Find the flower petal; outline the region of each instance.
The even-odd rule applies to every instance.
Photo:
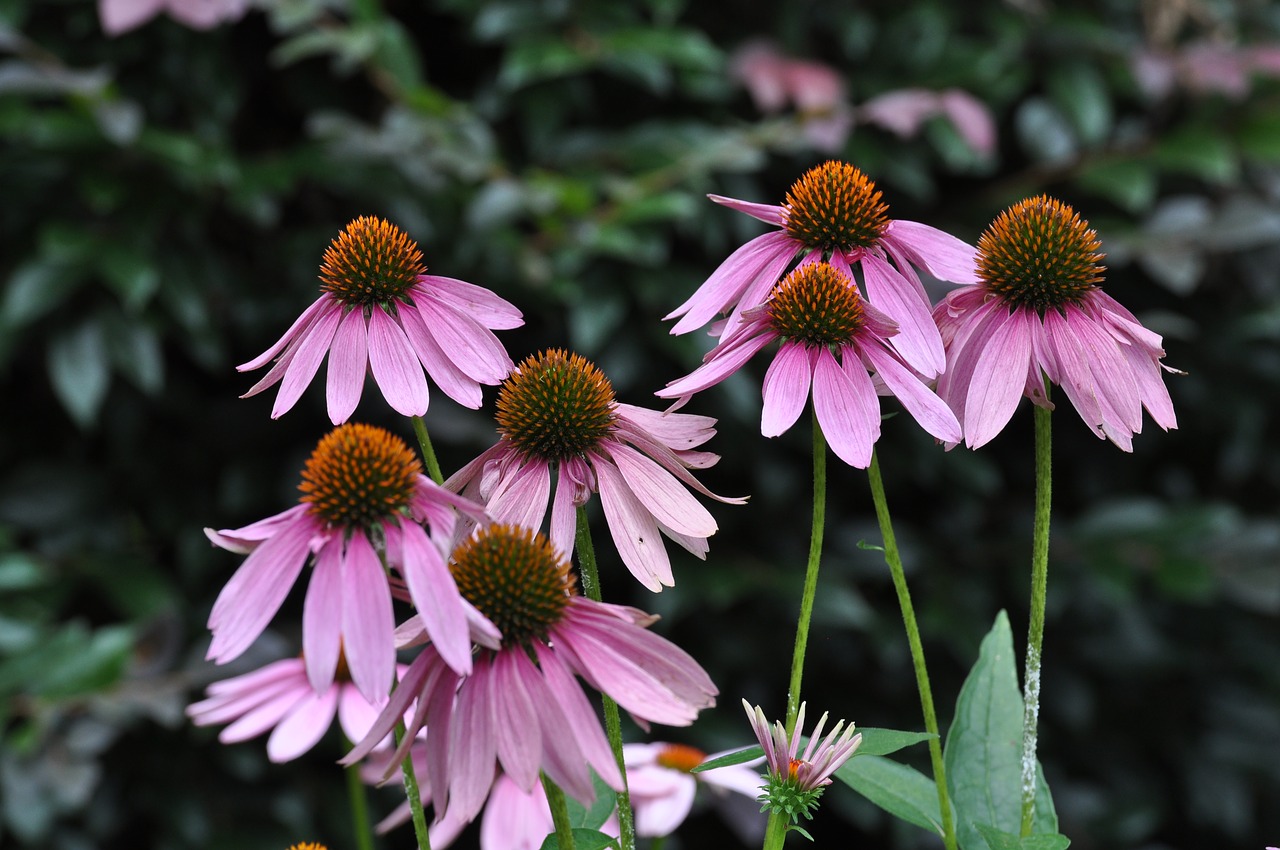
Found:
[[[668,314],[664,319],[682,317],[670,331],[677,335],[698,329],[723,312],[727,312],[737,304],[742,294],[760,277],[772,277],[775,283],[800,247],[785,232],[774,231],[754,238],[733,252],[708,278],[685,303]]]
[[[862,260],[869,301],[899,324],[899,333],[889,339],[889,343],[901,354],[907,363],[927,378],[934,378],[946,368],[945,354],[938,329],[932,318],[930,305],[916,294],[910,281],[883,259],[867,254]]]
[[[423,625],[443,660],[460,675],[470,674],[472,667],[471,644],[466,614],[457,586],[440,552],[428,538],[421,526],[411,522],[403,522],[400,527],[402,532],[403,559],[398,568],[406,581],[413,604],[421,616]]]
[[[1033,319],[1028,311],[1018,308],[1011,314],[999,315],[984,331],[984,337],[971,343],[979,346],[964,404],[964,426],[966,446],[977,448],[992,440],[1011,418],[1025,387],[1026,373],[1031,355],[1030,323]]]
[[[876,371],[878,375],[911,416],[930,434],[943,442],[958,443],[963,437],[961,427],[955,415],[947,405],[896,359],[894,355],[873,340],[866,345],[860,345],[858,349]]]
[[[479,383],[459,369],[441,348],[416,307],[402,304],[399,309],[402,326],[410,343],[427,373],[446,395],[465,407],[476,409],[481,407],[483,400]]]
[[[435,338],[457,368],[480,383],[497,384],[510,373],[514,365],[501,343],[493,333],[465,313],[437,299],[423,299],[418,306],[422,319],[432,330]]]
[[[708,198],[718,204],[748,215],[766,223],[780,227],[785,226],[787,219],[787,210],[786,206],[755,203],[709,193]]]
[[[648,589],[655,592],[674,584],[669,560],[654,518],[630,490],[621,474],[611,461],[602,458],[593,465],[598,477],[601,502],[612,538],[623,562],[635,577]]]
[[[313,689],[321,693],[333,684],[342,642],[342,603],[341,560],[342,545],[340,538],[333,538],[318,552],[308,585],[303,610],[303,654],[308,678]]]
[[[503,769],[522,789],[531,789],[538,781],[543,743],[529,684],[540,675],[523,650],[496,653],[493,663],[491,693],[496,752]]]
[[[908,259],[912,264],[925,269],[936,278],[956,283],[971,284],[977,283],[977,251],[973,246],[939,229],[917,222],[902,220],[892,220],[881,240]]]
[[[802,412],[809,397],[814,357],[806,345],[794,342],[785,342],[781,347],[765,374],[762,386],[763,405],[761,424],[761,434],[766,437],[777,437],[789,429],[797,420]]]
[[[340,322],[334,335],[330,350],[326,389],[327,410],[332,423],[336,425],[347,421],[358,405],[362,392],[367,370],[368,352],[366,325],[362,310],[354,309],[347,313]]]
[[[341,307],[322,314],[305,332],[293,354],[288,367],[281,381],[281,385],[271,413],[271,418],[278,418],[293,407],[315,375],[328,350],[341,316]]]
[[[708,510],[695,498],[668,472],[652,460],[629,446],[613,441],[602,441],[599,448],[610,456],[630,490],[657,522],[683,534],[705,538],[714,534],[718,527]]]
[[[460,280],[442,276],[424,275],[419,278],[419,286],[435,290],[436,297],[441,300],[447,300],[450,304],[487,328],[498,330],[518,328],[524,324],[521,311],[512,304],[486,288]]]
[[[269,760],[275,763],[282,763],[295,759],[315,746],[328,730],[333,720],[336,711],[338,688],[330,687],[319,693],[312,693],[295,705],[275,728],[268,740],[267,749]]]
[[[813,379],[813,402],[818,422],[831,449],[841,460],[856,468],[865,469],[870,465],[873,447],[880,434],[879,403],[872,383],[861,363],[852,363],[856,358],[847,358],[850,367],[842,369],[830,351],[824,348],[819,351]]]
[[[364,696],[372,702],[387,698],[395,674],[394,622],[390,589],[379,558],[365,534],[356,531],[348,541],[342,564],[343,609],[342,614],[343,645],[353,682]]]
[[[269,362],[288,346],[292,345],[296,339],[306,335],[307,331],[317,318],[323,311],[340,309],[333,296],[325,292],[305,310],[277,342],[256,358],[236,367],[239,372],[256,370]]]
[[[375,380],[388,404],[395,410],[405,416],[420,416],[426,412],[429,400],[427,383],[417,356],[411,347],[401,326],[380,308],[374,308],[370,316],[368,346],[370,366]]]

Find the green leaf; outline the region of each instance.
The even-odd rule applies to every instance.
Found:
[[[1087,144],[1097,144],[1105,141],[1110,132],[1113,121],[1113,112],[1106,81],[1095,66],[1082,61],[1063,63],[1054,63],[1051,67],[1047,82],[1047,87],[1056,106],[1061,110],[1073,127],[1081,140]]]
[[[108,626],[91,633],[82,623],[71,623],[45,638],[38,648],[0,663],[0,694],[18,692],[49,697],[67,697],[100,690],[116,682],[122,674],[133,644],[132,630],[125,626]]]
[[[1006,612],[1001,611],[981,646],[978,659],[960,691],[953,723],[946,740],[944,756],[950,794],[957,813],[957,832],[960,845],[971,850],[985,846],[977,825],[984,825],[1015,834],[1021,826],[1021,747],[1023,703],[1018,685],[1012,635]],[[1035,822],[1038,832],[1057,832],[1056,819],[1047,786],[1039,775]]]
[[[880,756],[867,755],[850,759],[834,775],[858,793],[885,811],[908,822],[941,835],[941,822],[936,785],[932,779],[913,768]]]
[[[1003,831],[987,825],[979,825],[978,829],[990,850],[1065,850],[1070,844],[1070,840],[1065,836],[1058,834],[1037,834],[1024,837]]]
[[[1155,200],[1158,188],[1157,170],[1145,159],[1124,159],[1098,162],[1084,167],[1076,176],[1077,182],[1084,188],[1104,198],[1133,213],[1141,213],[1150,209]]]
[[[853,756],[882,756],[936,737],[930,732],[912,732],[871,727],[859,727],[858,731],[862,736],[862,741]]]
[[[116,370],[148,395],[154,394],[162,388],[164,377],[164,363],[159,338],[151,328],[137,322],[111,322],[106,329],[107,347]]]
[[[52,577],[37,560],[24,553],[8,553],[0,557],[0,591],[8,592],[29,589],[41,586],[49,582]]]
[[[617,839],[592,829],[574,828],[572,832],[575,846],[578,850],[604,850],[604,848],[618,848]],[[541,850],[558,850],[559,845],[557,836],[553,833],[546,838],[541,846]]]
[[[1257,110],[1247,115],[1236,131],[1235,137],[1241,151],[1245,156],[1266,162],[1280,161],[1280,112]]]
[[[740,764],[763,757],[763,748],[757,745],[735,752],[731,753],[706,761],[692,769],[691,773],[698,773],[723,767]]]
[[[105,397],[109,382],[108,356],[102,329],[97,322],[89,321],[72,332],[61,335],[53,340],[48,351],[47,363],[50,379],[55,393],[74,421],[83,428],[91,427]]]
[[[594,830],[600,828],[614,811],[617,805],[617,795],[593,770],[592,775],[595,797],[590,808],[586,807],[576,800],[566,796],[566,803],[571,826]]]
[[[0,323],[11,328],[18,328],[29,323],[60,306],[84,280],[84,273],[61,262],[41,258],[23,264],[13,271],[9,278],[0,307]]]
[[[1167,170],[1190,174],[1211,182],[1227,184],[1238,179],[1240,164],[1233,144],[1225,133],[1215,128],[1201,127],[1188,127],[1167,136],[1158,144],[1154,153],[1154,161]]]

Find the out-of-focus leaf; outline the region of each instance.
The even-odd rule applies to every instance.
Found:
[[[130,246],[109,246],[101,255],[100,268],[107,285],[118,294],[127,312],[135,314],[145,307],[159,287],[160,281],[158,270],[148,256]]]
[[[1158,185],[1157,171],[1148,161],[1136,159],[1123,159],[1097,162],[1087,165],[1078,172],[1075,179],[1083,188],[1104,198],[1133,213],[1140,213],[1149,210],[1156,197]]]
[[[1095,65],[1080,61],[1051,64],[1046,84],[1055,105],[1067,118],[1075,130],[1079,139],[1087,145],[1095,145],[1104,141],[1109,135],[1113,121],[1113,113],[1108,87],[1104,78]]]
[[[28,555],[16,552],[0,555],[0,591],[9,592],[29,589],[43,585],[51,579],[47,571],[38,561]]]
[[[47,363],[51,384],[59,400],[75,422],[83,428],[91,427],[105,397],[110,378],[107,349],[101,325],[95,321],[88,321],[75,330],[55,337],[49,345]]]
[[[521,88],[536,82],[578,73],[591,67],[593,61],[578,48],[556,36],[543,39],[529,40],[514,46],[508,51],[498,75],[499,84],[509,90]]]
[[[307,58],[328,55],[332,57],[335,69],[342,74],[350,74],[371,57],[380,46],[382,34],[376,26],[353,26],[344,28],[330,28],[306,30],[282,43],[272,54],[272,60],[279,67],[288,66]]]
[[[868,755],[851,759],[836,771],[835,776],[858,793],[885,811],[901,819],[935,833],[941,834],[941,820],[936,785],[930,778],[911,767],[880,756]]]
[[[132,629],[123,625],[105,627],[91,632],[80,623],[70,623],[51,634],[35,649],[0,662],[0,693],[25,693],[46,697],[66,697],[99,690],[113,684],[122,674],[132,646]]]
[[[1272,110],[1257,110],[1250,112],[1244,117],[1240,126],[1236,130],[1234,137],[1241,151],[1245,156],[1266,162],[1280,161],[1280,112]]]
[[[164,381],[164,363],[159,338],[151,328],[139,322],[111,322],[107,327],[107,346],[112,362],[118,371],[145,393],[154,394],[162,388]]]
[[[1169,170],[1193,175],[1210,182],[1226,184],[1237,180],[1239,175],[1239,162],[1234,145],[1224,131],[1202,127],[1187,127],[1160,140],[1154,153],[1154,160],[1162,167]]]
[[[593,829],[575,828],[572,830],[574,846],[580,850],[603,850],[607,848],[618,848],[617,839]],[[556,834],[551,834],[546,838],[541,846],[541,850],[558,850],[559,842]]]
[[[17,268],[8,280],[0,313],[4,325],[12,329],[20,328],[63,304],[70,295],[85,279],[80,271],[60,262],[40,258],[26,262]]]
[[[1043,98],[1029,98],[1019,108],[1015,117],[1017,135],[1024,149],[1035,159],[1046,162],[1056,162],[1068,159],[1075,155],[1078,147],[1076,138],[1069,121],[1055,105]]]
[[[104,136],[116,145],[125,146],[131,144],[138,138],[144,123],[144,114],[139,104],[134,101],[120,98],[96,100],[92,108],[93,114]]]
[[[390,73],[402,90],[407,91],[421,86],[423,82],[421,61],[416,48],[402,25],[392,18],[382,18],[375,27],[377,45],[373,58],[377,65]]]
[[[52,63],[35,64],[19,59],[0,62],[0,95],[69,95],[92,97],[101,92],[110,82],[110,73],[105,69],[97,69],[80,71],[62,67]]]

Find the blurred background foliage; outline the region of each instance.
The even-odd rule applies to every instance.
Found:
[[[1280,432],[1280,7],[1260,0],[824,2],[261,0],[216,28],[195,32],[164,14],[109,38],[90,0],[5,0],[0,6],[0,398],[0,844],[44,848],[278,848],[303,839],[350,847],[335,738],[288,766],[268,765],[261,740],[226,748],[182,715],[208,682],[297,651],[297,600],[249,656],[223,670],[203,663],[209,605],[239,560],[209,547],[200,527],[236,527],[289,505],[303,460],[327,427],[320,392],[308,391],[294,413],[271,422],[267,397],[237,400],[254,380],[233,369],[272,343],[316,293],[316,270],[326,242],[357,214],[388,216],[421,242],[431,271],[488,285],[526,311],[527,327],[503,337],[516,360],[546,346],[568,346],[599,362],[624,401],[657,407],[649,393],[691,369],[710,342],[700,334],[674,339],[660,320],[760,225],[704,200],[708,192],[775,204],[803,170],[833,156],[858,164],[878,181],[895,217],[927,221],[972,242],[1006,204],[1045,191],[1074,204],[1103,234],[1109,290],[1165,338],[1181,429],[1141,434],[1130,457],[1091,437],[1069,408],[1055,421],[1058,464],[1041,752],[1064,829],[1076,848],[1257,847],[1280,840]],[[719,416],[721,466],[704,477],[718,493],[753,495],[748,507],[714,507],[721,528],[706,564],[677,555],[677,588],[655,597],[638,590],[605,552],[605,596],[661,612],[661,631],[694,651],[722,688],[721,705],[691,729],[656,731],[710,750],[746,743],[739,696],[780,712],[807,535],[809,491],[806,429],[767,442],[759,436],[758,369],[699,397],[689,410]],[[1030,417],[1025,407],[1001,437],[978,453],[941,451],[900,416],[887,422],[880,452],[944,717],[996,611],[1008,608],[1017,634],[1025,630],[1031,487]],[[827,553],[805,684],[809,704],[866,725],[919,728],[919,707],[887,569],[858,542],[878,540],[863,473],[833,466]],[[821,846],[933,847],[937,843],[835,787],[812,831]],[[447,472],[494,440],[491,410],[463,411],[437,393],[428,418]],[[717,814],[702,809],[668,847],[731,846]],[[359,415],[410,434],[371,391]],[[378,815],[395,805],[394,789],[375,796]],[[405,832],[383,846],[412,846]]]

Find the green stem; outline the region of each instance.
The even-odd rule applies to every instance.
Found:
[[[768,819],[763,848],[767,850],[781,850],[785,842],[786,835],[791,824],[791,817],[775,812],[771,812]]]
[[[419,416],[411,416],[412,422],[429,475],[436,484],[443,484],[444,479],[429,436],[424,420]]]
[[[630,801],[624,757],[620,718],[617,703],[602,691],[601,696],[604,710],[606,733],[622,779],[622,790],[617,793],[617,802],[620,843],[622,850],[636,850],[636,840],[633,813]],[[598,602],[602,600],[597,564],[585,506],[578,506],[575,545],[577,551],[584,592],[591,599]]]
[[[1037,768],[1036,749],[1041,680],[1041,663],[1047,589],[1048,555],[1051,506],[1051,429],[1050,410],[1036,405],[1034,409],[1035,420],[1035,462],[1036,478],[1030,610],[1024,677],[1024,708],[1021,773],[1021,836],[1032,835],[1034,815]]]
[[[365,786],[360,778],[358,768],[350,767],[344,770],[347,780],[347,787],[357,850],[374,850],[373,835],[370,826]],[[346,746],[349,751],[352,745],[348,740]]]
[[[786,728],[789,734],[795,732],[794,726],[800,702],[801,683],[809,630],[816,593],[824,530],[826,494],[826,442],[814,411],[812,418],[813,492],[813,511],[810,546],[800,610],[797,626],[787,699]]]
[[[876,513],[884,544],[885,560],[889,567],[898,599],[911,653],[926,729],[933,736],[928,742],[931,762],[941,814],[944,843],[947,850],[956,850],[957,838],[952,816],[946,779],[939,728],[920,636],[914,610],[892,524],[877,456],[874,450],[868,472]]]
[[[402,763],[403,782],[407,798],[410,806],[414,828],[419,850],[431,850],[430,838],[412,761],[412,754],[410,750]],[[394,737],[397,748],[402,742],[406,731],[402,720],[397,725],[394,731]]]
[[[552,815],[555,832],[560,850],[574,850],[575,844],[566,801],[563,791],[544,773],[540,776],[545,791],[549,807]]]
[[[813,508],[810,547],[797,627],[787,696],[786,727],[789,734],[796,734],[795,725],[799,709],[802,677],[810,624],[816,593],[825,522],[826,484],[826,443],[815,410],[812,415]],[[773,810],[769,815],[764,846],[767,850],[781,849],[791,819]]]

